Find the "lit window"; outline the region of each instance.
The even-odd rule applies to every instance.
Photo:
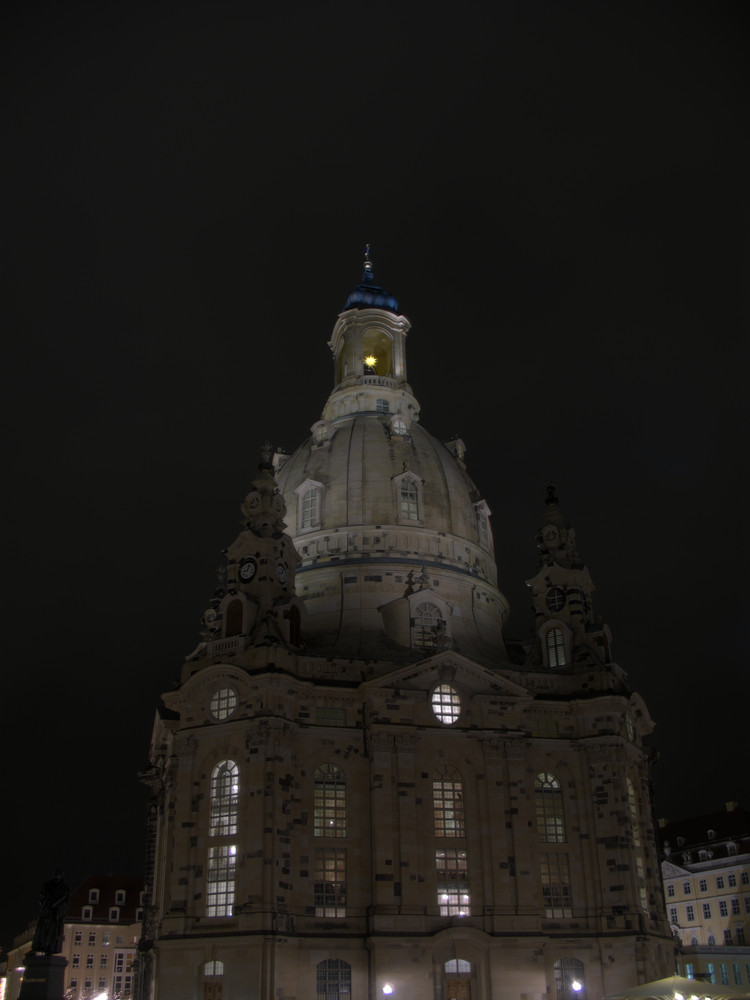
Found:
[[[345,961],[338,959],[328,959],[317,964],[316,979],[317,1000],[350,1000],[351,994],[351,966]]]
[[[390,423],[391,429],[391,433],[396,436],[408,436],[409,426],[404,417],[398,414],[392,418]]]
[[[316,848],[315,854],[314,893],[315,914],[319,917],[346,917],[346,851],[342,848]]]
[[[736,843],[732,842],[728,842],[726,845],[727,855],[736,855],[738,850]]]
[[[709,981],[714,984],[716,983],[715,972],[715,965],[711,962],[706,962],[706,971],[708,975]]]
[[[439,608],[433,602],[425,602],[415,607],[412,631],[412,645],[418,648],[427,649],[434,649],[441,633],[444,629],[444,621]]]
[[[319,523],[318,509],[319,497],[319,489],[316,487],[311,487],[301,496],[301,514],[300,527],[302,530],[309,529],[315,526]]]
[[[741,968],[739,963],[733,963],[733,971],[734,981],[735,985],[742,985]],[[740,937],[739,932],[740,929],[738,927],[738,944],[740,943],[739,938]],[[743,944],[744,942],[744,931],[743,933]]]
[[[545,853],[540,855],[540,868],[542,891],[546,917],[555,919],[568,918],[572,916],[572,899],[570,881],[568,855]]]
[[[314,780],[314,835],[318,837],[346,837],[346,781],[342,771],[336,764],[326,763],[316,770]]]
[[[433,712],[438,720],[446,725],[453,725],[458,721],[461,709],[461,699],[456,689],[448,683],[438,685],[433,691],[431,700]]]
[[[110,942],[110,931],[102,931],[102,944],[105,946],[109,946]]]
[[[231,917],[233,913],[235,884],[236,854],[237,850],[235,844],[210,848],[208,858],[207,917]]]
[[[237,832],[237,820],[239,793],[239,769],[235,762],[230,760],[221,761],[214,769],[211,778],[211,799],[209,836],[234,836]]]
[[[547,663],[550,668],[564,667],[566,664],[566,660],[564,636],[562,629],[554,627],[546,631],[545,641],[547,656]]]
[[[232,689],[228,687],[223,687],[215,692],[211,698],[209,707],[212,715],[217,721],[222,721],[230,717],[235,710],[238,704],[238,698],[236,692]]]
[[[419,520],[419,498],[417,485],[415,481],[411,479],[403,479],[400,484],[399,489],[399,520],[414,521]]]
[[[436,854],[437,888],[438,907],[442,916],[457,916],[462,917],[470,915],[470,898],[467,863],[467,854],[465,850],[453,849],[437,849]]]
[[[222,961],[214,960],[205,963],[204,970],[204,976],[222,976],[224,971],[224,964]]]
[[[720,963],[720,979],[722,985],[728,985],[729,981],[728,968],[726,963]],[[725,931],[725,944],[731,944],[731,932]],[[727,940],[727,935],[729,936]]]
[[[535,782],[535,796],[537,827],[539,838],[542,842],[553,843],[563,843],[566,839],[564,819],[562,791],[558,779],[552,774],[544,772],[537,775]]]
[[[471,963],[463,959],[451,959],[444,963],[444,971],[446,975],[464,977],[471,975]]]
[[[213,960],[206,963],[203,970],[204,986],[204,995],[203,1000],[222,1000],[223,990],[222,976],[224,967],[222,962],[217,960]]]
[[[685,978],[694,978],[694,967],[693,963],[685,963]]]
[[[450,765],[442,765],[433,772],[433,781],[434,833],[436,837],[465,837],[464,822],[463,784],[461,775],[458,770]]]
[[[695,920],[694,908],[692,904],[686,904],[686,921],[691,922]]]
[[[585,1000],[585,990],[584,967],[583,962],[575,958],[561,958],[554,963],[554,971],[556,995],[556,1000]]]

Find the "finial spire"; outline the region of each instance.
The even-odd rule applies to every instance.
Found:
[[[268,441],[266,441],[261,445],[260,452],[260,456],[261,460],[258,466],[259,470],[264,470],[264,469],[272,471],[273,467],[271,459],[273,448],[272,444]]]
[[[545,502],[546,506],[557,505],[559,502],[556,492],[556,488],[555,483],[549,482],[546,485],[547,496]]]
[[[363,276],[363,280],[371,280],[373,277],[373,269],[370,255],[371,247],[369,243],[366,243],[365,252]]]

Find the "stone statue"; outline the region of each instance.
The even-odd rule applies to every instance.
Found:
[[[39,899],[40,911],[33,940],[31,951],[37,954],[53,955],[61,951],[64,929],[64,923],[70,896],[70,891],[64,881],[62,872],[58,870],[52,879],[42,885]]]

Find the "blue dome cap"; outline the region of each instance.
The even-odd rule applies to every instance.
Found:
[[[362,280],[355,290],[351,292],[346,301],[344,311],[352,309],[378,308],[398,314],[398,302],[396,298],[385,291],[375,283],[370,255],[370,244],[366,246],[364,269]]]

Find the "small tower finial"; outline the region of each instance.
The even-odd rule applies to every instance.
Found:
[[[261,446],[260,451],[260,462],[258,466],[259,470],[265,469],[271,471],[273,470],[271,458],[273,450],[273,446],[269,441],[265,441]]]
[[[546,485],[547,496],[544,503],[548,506],[555,505],[559,503],[556,493],[556,487],[554,483],[548,482]]]
[[[369,243],[367,243],[365,249],[363,280],[373,277],[373,269],[370,255],[371,251],[371,247]]]

